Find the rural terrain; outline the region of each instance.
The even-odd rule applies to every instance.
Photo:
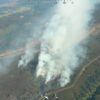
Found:
[[[24,48],[26,43],[26,37],[30,37],[32,28],[34,25],[32,24],[37,22],[35,21],[41,19],[40,16],[42,13],[38,11],[38,9],[42,10],[46,8],[38,8],[37,11],[35,13],[31,6],[26,6],[20,5],[16,7],[12,10],[13,6],[8,6],[7,4],[5,5],[0,5],[0,64],[2,61],[2,64],[10,70],[7,70],[7,72],[4,68],[3,70],[6,74],[2,74],[1,67],[0,68],[0,100],[40,100],[44,99],[40,96],[39,91],[39,85],[36,80],[33,79],[34,74],[33,73],[34,68],[33,70],[31,63],[35,65],[37,62],[33,63],[33,62],[30,63],[27,68],[23,69],[19,69],[17,65],[20,58],[23,53]],[[96,5],[98,6],[93,14],[93,22],[90,23],[90,36],[88,39],[86,47],[87,51],[87,56],[82,64],[80,64],[81,68],[76,70],[74,74],[71,79],[72,79],[70,83],[66,86],[62,88],[54,89],[47,91],[46,95],[49,97],[49,100],[100,100],[100,5]],[[55,94],[59,98],[55,99]],[[22,39],[21,43],[18,42]],[[10,64],[6,62],[10,61],[10,62]],[[10,59],[14,59],[13,60],[9,61]],[[18,40],[16,40],[16,36]]]

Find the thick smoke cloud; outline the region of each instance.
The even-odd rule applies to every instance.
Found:
[[[94,6],[96,1],[94,2],[90,0],[73,0],[73,4],[70,0],[65,4],[62,4],[62,2],[58,2],[58,3],[53,9],[51,18],[45,23],[46,28],[45,26],[44,30],[40,30],[38,31],[42,32],[42,36],[38,37],[40,36],[37,34],[38,40],[39,38],[39,43],[34,46],[30,46],[26,48],[25,55],[24,54],[19,62],[18,66],[27,66],[27,65],[30,61],[35,59],[35,55],[38,53],[39,53],[38,60],[38,64],[36,68],[36,76],[37,78],[41,76],[45,79],[45,84],[46,84],[52,80],[53,80],[59,77],[58,82],[59,80],[59,83],[62,87],[69,83],[71,75],[73,74],[75,69],[79,67],[80,62],[82,61],[85,56],[86,52],[86,50],[83,45],[84,39],[88,37],[88,25],[92,17],[91,16],[92,10],[93,12]]]

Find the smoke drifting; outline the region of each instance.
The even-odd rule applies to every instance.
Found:
[[[46,26],[44,30],[41,29],[40,32],[42,32],[42,36],[41,36],[34,32],[34,34],[37,34],[37,36],[40,42],[37,44],[32,45],[27,47],[25,53],[19,62],[18,66],[27,66],[29,62],[35,59],[35,55],[38,54],[38,64],[36,68],[36,76],[37,78],[41,76],[45,79],[45,84],[49,83],[50,81],[56,79],[58,76],[59,78],[58,80],[61,87],[62,87],[69,83],[71,75],[73,74],[75,69],[79,67],[80,62],[82,61],[86,54],[86,50],[83,45],[84,39],[88,37],[88,25],[92,17],[91,16],[91,12],[92,12],[96,1],[94,2],[90,0],[73,0],[73,4],[70,0],[65,4],[61,3],[63,2],[58,2],[58,4],[54,6],[51,17],[45,24]]]

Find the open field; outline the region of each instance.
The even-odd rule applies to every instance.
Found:
[[[16,13],[11,13],[8,15],[0,15],[0,53],[2,53],[0,56],[0,62],[1,64],[3,60],[4,61],[6,62],[5,65],[9,59],[14,59],[9,65],[3,67],[8,67],[9,70],[7,70],[6,74],[1,74],[1,70],[0,73],[0,100],[29,100],[35,98],[34,96],[33,98],[33,93],[34,95],[36,94],[37,96],[38,88],[36,84],[34,84],[33,78],[33,74],[29,71],[31,70],[22,70],[18,69],[18,66],[17,66],[19,58],[20,58],[19,55],[21,55],[23,53],[23,49],[25,48],[18,48],[20,47],[18,44],[17,48],[12,47],[14,46],[16,47],[15,43],[19,41],[16,41],[15,38],[20,34],[25,33],[26,35],[28,29],[24,29],[25,24],[26,25],[30,26],[30,22],[34,21],[35,17],[34,16],[35,16],[31,10],[32,9],[21,7],[16,10]],[[3,53],[4,51],[6,53]],[[18,31],[20,30],[21,32]],[[34,19],[32,18],[34,17]],[[25,38],[25,35],[24,36]],[[17,49],[19,50],[16,50]]]

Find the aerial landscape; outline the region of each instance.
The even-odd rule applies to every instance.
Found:
[[[98,0],[0,0],[0,100],[100,100],[100,1]]]

